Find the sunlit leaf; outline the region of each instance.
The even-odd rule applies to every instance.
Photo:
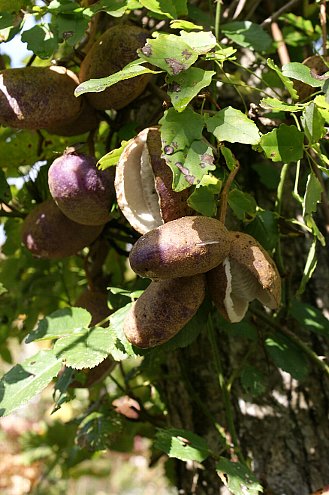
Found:
[[[297,92],[294,87],[293,83],[288,77],[283,74],[279,67],[275,64],[273,60],[269,59],[267,59],[267,63],[268,67],[275,71],[277,75],[288,91],[293,100],[298,100],[299,97]]]
[[[304,133],[298,130],[296,126],[289,126],[285,124],[281,124],[279,127],[262,136],[260,140],[260,145],[267,157],[271,159],[273,162],[277,162],[281,161],[285,163],[289,163],[293,161],[297,161],[303,157],[304,151]]]
[[[143,60],[164,70],[171,75],[176,75],[190,67],[198,59],[198,53],[179,36],[171,34],[158,33],[155,39],[149,38],[146,44],[142,49],[138,50],[139,55]]]
[[[201,462],[205,460],[210,454],[206,441],[201,437],[187,430],[172,428],[158,430],[155,437],[154,447],[166,453],[169,457],[173,457],[185,461],[196,461]]]
[[[313,87],[321,87],[324,81],[316,79],[312,76],[311,72],[311,68],[306,66],[307,65],[297,62],[291,62],[282,66],[282,72],[284,76],[290,78],[298,80]]]
[[[70,308],[66,308],[57,310],[40,321],[35,331],[34,331],[27,337],[26,342],[28,343],[34,341],[53,339],[67,335],[73,334],[79,332],[83,327],[88,327],[91,321],[91,315],[87,310],[79,307],[74,307]]]
[[[127,145],[129,141],[122,141],[120,147],[115,149],[111,151],[105,155],[98,161],[97,165],[100,170],[105,170],[110,167],[116,165],[124,149]]]
[[[212,78],[216,73],[213,71],[206,71],[196,67],[190,67],[190,68],[174,77],[168,77],[168,94],[175,109],[179,112],[183,111],[194,97],[204,88],[210,85]]]
[[[109,328],[97,327],[93,327],[89,328],[84,328],[69,335],[60,338],[55,342],[54,351],[58,359],[63,360],[67,366],[69,366],[75,369],[92,368],[101,363],[109,354],[113,346],[113,338]]]
[[[188,199],[188,203],[194,210],[203,215],[208,216],[215,216],[217,211],[218,195],[221,189],[222,181],[216,177],[209,174],[203,176],[200,182],[196,187]]]
[[[226,141],[232,143],[237,143],[250,144],[254,145],[258,143],[260,139],[260,134],[256,124],[240,111],[230,106],[218,111],[213,117],[209,117],[206,121],[208,131],[214,134],[218,141]]]
[[[233,495],[256,495],[263,492],[263,489],[252,472],[245,466],[238,462],[233,462],[226,458],[220,457],[219,461],[216,464],[216,470],[223,483]]]
[[[56,357],[52,350],[42,350],[33,356],[16,365],[0,379],[0,416],[7,415],[19,407],[25,404],[44,389],[58,373],[61,368],[62,364]]]
[[[221,28],[222,32],[230,39],[237,43],[238,45],[252,49],[259,52],[266,51],[271,47],[272,43],[272,39],[269,35],[261,26],[250,21],[234,21],[234,22],[223,24]]]
[[[305,109],[301,118],[301,121],[303,125],[304,131],[309,143],[316,143],[326,134],[325,123],[325,119],[314,102],[311,102]]]

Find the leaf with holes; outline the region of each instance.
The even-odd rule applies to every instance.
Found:
[[[223,483],[233,495],[256,495],[263,492],[263,489],[251,471],[239,462],[233,462],[221,456],[220,459],[216,464],[216,470]]]
[[[172,428],[158,430],[155,437],[154,447],[166,453],[169,457],[173,457],[185,461],[192,461],[203,462],[211,453],[205,440],[201,437],[187,430]]]

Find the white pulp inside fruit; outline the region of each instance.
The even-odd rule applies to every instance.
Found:
[[[122,212],[134,229],[143,234],[157,227],[163,223],[160,212],[159,199],[155,189],[155,182],[152,168],[150,162],[146,142],[148,129],[145,129],[132,141],[128,145],[121,156],[117,166],[115,184],[117,195],[118,204]]]
[[[226,258],[223,263],[227,280],[227,285],[224,303],[227,314],[231,322],[238,322],[242,320],[248,309],[249,304],[252,300],[257,299],[265,306],[269,306],[271,298],[261,286],[261,285],[253,274],[245,267],[241,264],[231,259]]]

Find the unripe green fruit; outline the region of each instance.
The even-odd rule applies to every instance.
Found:
[[[137,26],[126,24],[121,24],[112,27],[105,32],[94,44],[87,54],[81,64],[79,76],[80,82],[92,79],[97,79],[111,75],[121,70],[129,63],[138,58],[137,49],[143,47],[149,34],[148,32]],[[101,110],[112,109],[120,109],[126,106],[143,92],[150,79],[150,74],[144,74],[118,83],[99,93],[87,93],[87,98],[93,107]]]
[[[153,347],[163,343],[174,337],[188,322],[193,317],[204,300],[205,294],[205,282],[204,275],[195,275],[197,276],[165,280],[161,280],[151,283],[137,301],[134,302],[124,322],[124,332],[129,342],[138,347],[145,348]]]
[[[63,214],[52,199],[37,205],[27,216],[24,220],[22,227],[22,240],[27,249],[36,257],[52,259],[61,258],[73,255],[93,242],[102,231],[103,226],[90,226],[82,225],[72,221]]]
[[[111,167],[103,171],[99,170],[96,166],[96,160],[94,157],[79,153],[73,152],[68,152],[54,160],[48,171],[48,180],[50,192],[57,205],[66,216],[75,222],[87,225],[102,225],[109,221],[109,212],[115,196],[114,187],[114,171]]]
[[[162,225],[139,238],[131,251],[129,258],[130,264],[133,271],[143,277],[148,277],[154,279],[163,279],[184,277],[207,272],[222,262],[229,253],[230,245],[230,240],[227,229],[219,220],[213,218],[200,216],[185,216]]]

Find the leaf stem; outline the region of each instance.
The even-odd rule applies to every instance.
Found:
[[[221,6],[222,0],[218,0],[216,1],[216,5],[215,24],[215,35],[218,42],[219,39],[220,24],[221,18]]]
[[[230,395],[228,389],[228,387],[225,381],[220,355],[218,347],[214,328],[213,323],[210,316],[207,323],[208,331],[208,336],[211,347],[213,353],[214,363],[218,379],[219,386],[221,390],[222,394],[228,427],[229,432],[231,437],[235,452],[238,457],[239,461],[245,465],[247,465],[240,448],[236,431],[233,418],[233,411],[230,399]]]
[[[225,225],[225,221],[227,209],[228,196],[229,190],[233,182],[235,177],[239,170],[240,166],[239,162],[240,161],[236,160],[234,169],[230,171],[229,175],[221,192],[218,219]]]

